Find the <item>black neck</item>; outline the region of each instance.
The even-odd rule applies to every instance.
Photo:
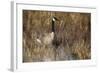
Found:
[[[54,22],[52,19],[52,32],[55,32],[55,28],[53,27],[55,27]]]

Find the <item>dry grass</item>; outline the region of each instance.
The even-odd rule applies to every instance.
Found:
[[[39,11],[23,10],[23,62],[30,62],[47,61],[51,61],[68,60],[74,60],[78,59],[79,60],[86,59],[90,59],[91,57],[91,38],[91,20],[91,14],[89,13],[81,13],[63,12],[57,12],[43,11]],[[36,40],[37,37],[41,38],[43,37],[45,33],[50,33],[51,31],[51,18],[54,16],[59,19],[58,20],[55,24],[55,33],[56,39],[55,37],[54,42],[58,43],[59,44],[56,48],[55,46],[51,44],[52,45],[43,45],[39,44]]]
[[[83,41],[85,40],[81,40],[73,44],[72,48],[72,52],[74,56],[75,58],[76,56],[76,58],[81,60],[82,59],[90,59],[91,57],[90,45],[88,45]]]

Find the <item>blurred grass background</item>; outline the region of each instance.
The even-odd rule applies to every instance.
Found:
[[[78,60],[91,59],[91,14],[89,13],[70,12],[63,12],[45,11],[41,11],[27,10],[23,10],[23,42],[23,62],[30,62],[53,61],[71,60]],[[51,20],[53,16],[57,18],[58,20],[55,24],[55,34],[57,38],[56,39],[60,44],[59,46],[55,48],[53,45],[47,45],[49,46],[42,45],[36,42],[36,39],[37,37],[42,38],[45,33],[50,33],[51,31]]]

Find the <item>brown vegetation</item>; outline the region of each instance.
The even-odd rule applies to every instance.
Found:
[[[77,60],[90,59],[91,57],[91,14],[89,13],[84,13],[66,12],[62,12],[44,11],[37,11],[27,10],[23,10],[23,62],[30,62],[47,61],[51,61],[68,60]],[[60,43],[59,46],[56,47],[52,45],[42,45],[36,42],[36,39],[37,37],[42,38],[45,33],[50,33],[51,31],[51,19],[54,15],[58,20],[55,24],[55,34],[56,38],[55,38],[54,42],[56,41]]]

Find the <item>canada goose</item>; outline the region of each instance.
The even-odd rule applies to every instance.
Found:
[[[45,34],[41,39],[37,38],[36,41],[41,44],[46,45],[52,44],[52,43],[54,39],[54,37],[55,33],[54,35],[55,31],[55,22],[57,19],[58,18],[54,17],[53,16],[52,21],[51,27],[52,25],[51,29],[52,28],[50,33],[45,33]]]

